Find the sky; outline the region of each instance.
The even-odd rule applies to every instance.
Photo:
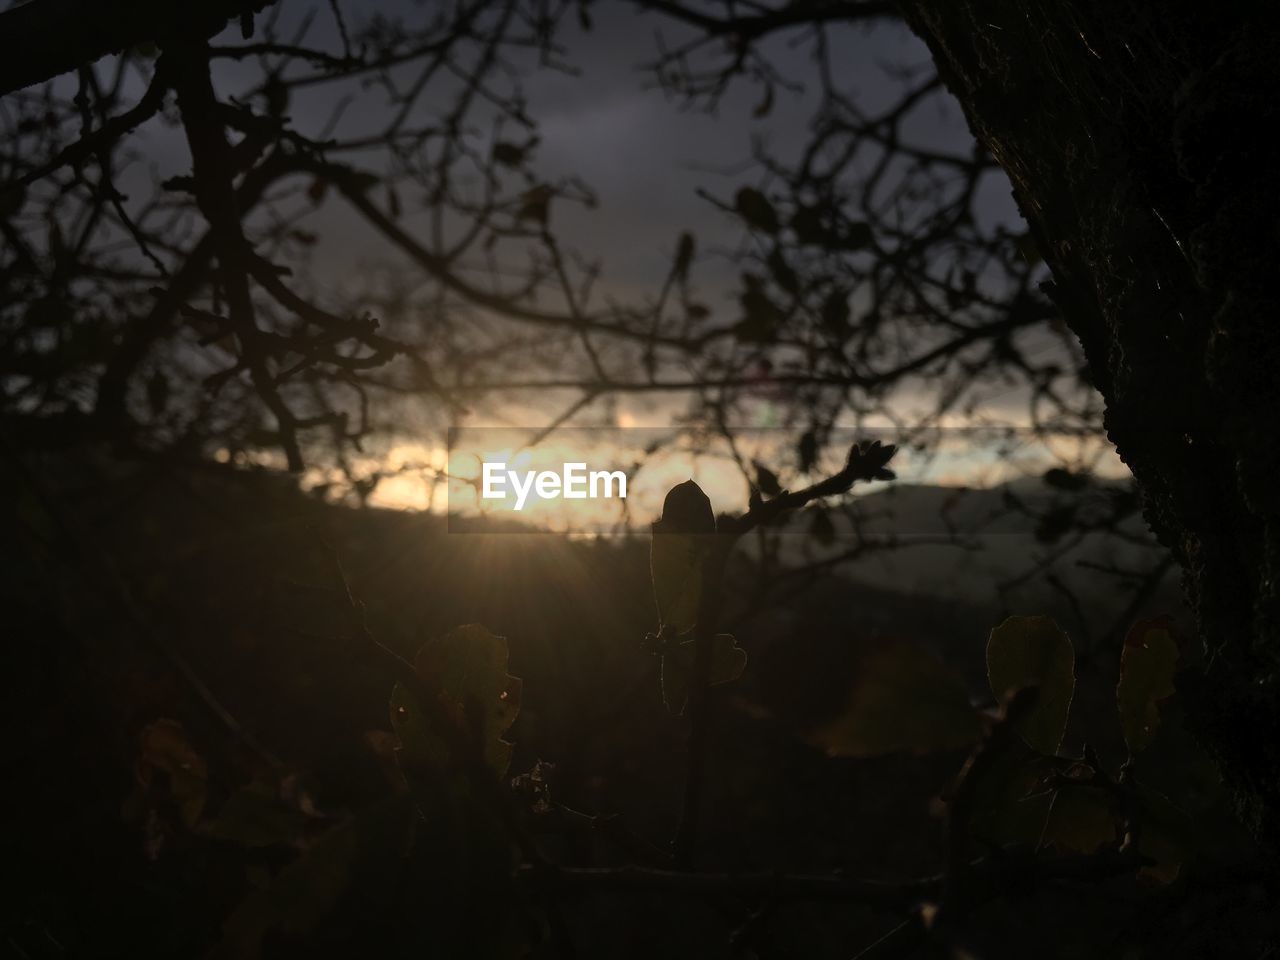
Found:
[[[757,175],[747,163],[756,144],[785,159],[804,147],[819,93],[808,47],[793,34],[776,38],[767,49],[772,63],[803,90],[778,89],[768,116],[755,115],[763,88],[745,80],[734,85],[712,111],[690,108],[655,88],[648,65],[662,44],[672,45],[688,34],[682,27],[622,2],[593,3],[590,31],[569,17],[560,36],[571,73],[519,63],[529,114],[539,122],[535,168],[550,179],[572,173],[586,182],[600,201],[594,210],[557,206],[555,227],[567,244],[603,261],[602,288],[622,300],[653,293],[669,269],[680,232],[695,232],[706,262],[699,265],[700,298],[710,302],[735,296],[736,284],[732,253],[744,240],[743,226],[698,195],[699,188],[724,198]],[[928,61],[926,48],[901,25],[844,28],[835,33],[835,84],[869,111],[894,103],[901,86],[885,69]],[[313,276],[338,288],[358,282],[364,274],[405,265],[342,203],[325,202],[307,224],[320,238],[311,263]],[[145,181],[186,173],[190,163],[180,128],[157,121],[142,130],[141,157],[123,186],[146,196]],[[921,146],[961,149],[972,140],[957,104],[944,102],[919,116],[910,133]],[[290,102],[292,124],[306,133],[320,129],[340,97],[353,93],[351,83],[313,86]],[[329,5],[323,0],[284,0],[279,8],[282,25],[313,16],[309,44],[338,51],[339,37]],[[428,462],[439,466],[441,445],[424,443],[406,414],[406,429],[379,455],[393,463]],[[682,400],[631,398],[621,401],[617,422],[628,425],[666,425]],[[1016,227],[1019,221],[1007,184],[999,174],[988,176],[980,196],[979,215]],[[339,134],[374,128],[387,114],[380,90],[364,89],[345,113]],[[352,32],[369,16],[420,18],[425,6],[400,0],[342,5]],[[222,61],[217,65],[217,88],[225,97],[259,83],[260,70],[250,62]],[[388,506],[423,506],[428,494],[407,474],[396,482],[385,482],[376,498]],[[548,415],[524,406],[488,411],[491,423],[530,422]],[[424,119],[442,104],[430,89],[422,104]],[[236,26],[214,39],[219,44],[242,43]],[[995,397],[994,407],[1019,408],[1021,397]],[[365,159],[376,170],[379,157]]]
[[[764,88],[749,79],[736,81],[713,111],[685,105],[655,87],[651,64],[662,44],[672,47],[691,34],[682,25],[617,0],[592,3],[592,28],[586,31],[569,15],[558,35],[573,74],[538,65],[534,56],[514,60],[540,140],[532,165],[548,179],[575,174],[591,188],[600,202],[594,210],[565,205],[554,208],[553,225],[567,245],[603,262],[603,288],[619,296],[653,293],[669,269],[681,231],[695,233],[702,258],[695,276],[710,299],[732,297],[737,270],[728,258],[746,237],[741,224],[698,195],[700,189],[724,199],[759,176],[749,163],[754,144],[786,159],[804,148],[820,94],[808,44],[795,32],[778,36],[763,47],[781,74],[803,89],[778,89],[768,116],[754,116]],[[886,69],[928,62],[927,49],[904,27],[893,22],[835,29],[834,82],[868,111],[893,104],[901,87]],[[307,224],[321,237],[311,261],[314,276],[335,285],[399,260],[344,203],[325,201]],[[312,86],[295,94],[288,107],[291,124],[304,133],[317,133],[325,124],[338,101],[354,96],[334,134],[352,136],[375,129],[389,115],[382,91],[345,82]],[[140,199],[149,195],[149,183],[187,172],[190,163],[182,130],[158,119],[140,130],[139,159],[122,180],[124,190]],[[307,45],[339,52],[341,47],[335,23],[326,0],[279,0],[280,36],[290,37],[294,25],[308,19]],[[964,148],[972,141],[958,105],[948,102],[919,116],[910,133],[921,146]],[[378,0],[357,4],[342,4],[350,31],[375,16],[421,19],[433,4],[399,0]],[[214,69],[220,96],[241,95],[260,84],[262,75],[255,61],[217,60]],[[981,192],[979,209],[992,220],[1015,225],[1020,222],[1003,176],[992,174]],[[415,118],[428,122],[447,106],[454,87],[440,86],[427,89]],[[215,45],[242,44],[237,25],[212,39]],[[385,160],[371,152],[355,159],[377,172]],[[415,206],[406,200],[404,222],[411,224]]]
[[[514,60],[540,140],[532,166],[549,180],[572,174],[584,180],[600,201],[593,211],[566,205],[554,209],[553,223],[568,245],[604,262],[604,287],[615,294],[652,293],[668,271],[680,232],[693,231],[705,256],[697,276],[722,297],[733,293],[727,281],[737,273],[726,257],[745,239],[742,224],[698,195],[700,189],[724,199],[759,175],[749,164],[756,143],[783,159],[796,155],[805,145],[820,93],[809,47],[796,33],[781,34],[763,47],[781,74],[803,89],[778,89],[769,115],[755,116],[764,88],[747,78],[733,84],[714,111],[685,105],[656,88],[650,65],[663,44],[670,47],[691,35],[682,25],[617,0],[592,3],[592,27],[586,31],[569,15],[558,35],[571,73],[538,65],[533,56]],[[884,23],[835,29],[835,84],[869,111],[894,104],[901,86],[885,69],[927,63],[928,51],[903,25]],[[384,244],[341,203],[324,203],[312,222],[322,240],[312,259],[316,275],[337,280],[384,263]],[[388,114],[379,89],[356,90],[347,82],[313,86],[296,94],[288,107],[291,121],[301,131],[314,132],[323,127],[338,100],[356,94],[334,133],[339,136],[373,131]],[[941,109],[924,111],[911,130],[912,140],[922,146],[965,148],[972,140],[957,104],[945,103]],[[307,39],[312,46],[340,50],[334,21],[324,0],[281,0],[281,34],[288,36],[291,24],[312,16]],[[180,131],[156,129],[150,124],[146,161],[163,178],[188,164]],[[401,0],[344,3],[349,29],[374,16],[420,18],[425,5]],[[985,183],[978,207],[995,222],[1020,223],[1004,178],[996,173]],[[216,67],[220,91],[245,91],[261,81],[253,62],[220,61]],[[415,116],[427,122],[448,104],[454,87],[429,87]],[[228,45],[242,42],[232,26],[213,42]],[[359,158],[376,171],[382,159],[371,154]],[[405,202],[405,218],[413,215],[413,204]]]
[[[744,181],[754,139],[781,156],[792,156],[803,147],[820,96],[807,44],[797,44],[796,34],[782,35],[764,48],[783,75],[804,86],[803,92],[778,90],[773,110],[765,117],[754,116],[763,88],[746,80],[734,85],[714,112],[684,106],[656,88],[648,66],[663,43],[670,47],[690,34],[683,26],[616,0],[592,4],[592,29],[584,31],[571,16],[563,27],[564,59],[576,75],[526,62],[523,83],[531,117],[538,121],[541,140],[534,165],[548,176],[576,173],[597,193],[600,203],[594,212],[557,211],[557,225],[574,245],[599,254],[607,266],[611,284],[619,288],[659,281],[670,264],[678,233],[687,229],[708,240],[704,247],[735,245],[742,228],[696,195],[698,187],[726,197]],[[853,91],[868,111],[893,103],[900,86],[886,76],[885,67],[927,62],[927,49],[900,24],[838,29],[835,36],[846,54],[837,58],[836,80],[841,89]],[[912,132],[922,145],[955,147],[972,141],[957,105],[932,114]],[[336,87],[326,87],[290,105],[294,121],[303,129],[319,125],[331,109]],[[293,15],[314,8],[313,39],[322,44],[336,43],[326,3],[284,0]],[[991,216],[1011,221],[1017,217],[1006,185],[996,183],[982,199]],[[376,92],[349,113],[350,129],[377,122],[381,116]],[[416,5],[376,1],[359,5],[359,16],[390,15]],[[350,250],[339,247],[323,253],[322,267],[344,268]],[[229,83],[236,68],[227,67]]]
[[[661,47],[672,47],[689,34],[683,27],[619,1],[592,4],[592,28],[584,31],[571,16],[560,35],[569,72],[523,63],[522,87],[540,139],[533,166],[549,180],[572,173],[586,182],[599,200],[596,208],[556,207],[554,225],[568,247],[588,252],[603,262],[602,288],[622,299],[652,294],[666,275],[681,231],[694,232],[705,255],[697,274],[703,300],[728,299],[738,291],[733,251],[745,241],[742,225],[699,196],[699,189],[725,198],[758,174],[748,161],[759,146],[786,159],[805,147],[820,95],[809,46],[794,33],[778,36],[766,49],[772,64],[801,89],[777,89],[773,109],[765,116],[756,115],[763,88],[746,80],[734,84],[712,110],[686,105],[656,87],[650,65]],[[928,51],[904,26],[886,23],[838,29],[834,34],[835,84],[870,113],[896,103],[902,86],[890,70],[928,62]],[[383,245],[344,206],[328,203],[319,213],[320,244],[314,264],[316,275],[338,277],[381,266]],[[921,462],[913,478],[922,482],[997,483],[1018,475],[1027,468],[1020,460],[996,470],[990,450],[957,457],[954,443],[948,456]],[[972,139],[958,105],[940,97],[937,107],[919,112],[908,132],[917,145],[948,150],[966,150]],[[742,496],[742,476],[714,456],[695,464],[682,455],[670,455],[667,464],[654,464],[648,477],[698,474],[725,498]],[[616,420],[623,426],[665,426],[684,403],[680,397],[622,398]],[[383,505],[421,508],[440,501],[412,470],[384,479],[373,499]],[[999,173],[986,177],[978,204],[979,216],[1017,228],[1020,223],[1007,182]],[[445,452],[439,443],[424,444],[410,431],[385,452],[385,464],[444,466]],[[329,117],[335,91],[345,87],[319,87],[290,104],[294,122],[303,130],[317,128]],[[336,47],[338,40],[326,3],[294,3],[283,8],[292,16],[314,10],[311,42]],[[542,425],[558,407],[540,414],[524,404],[493,410],[472,423]],[[371,128],[384,116],[377,90],[344,113],[347,134]],[[362,5],[350,21],[376,14],[412,16],[412,6],[385,2]],[[990,406],[1024,414],[1022,397],[995,395]],[[443,101],[427,97],[422,105],[426,116]]]

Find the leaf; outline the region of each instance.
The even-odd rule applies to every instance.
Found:
[[[135,763],[135,776],[140,786],[145,790],[149,789],[161,773],[166,778],[168,791],[187,827],[194,827],[199,820],[206,801],[208,778],[207,764],[190,743],[181,724],[173,719],[159,719],[142,730],[139,755]]]
[[[661,516],[656,525],[661,524],[662,532],[672,534],[708,535],[715,532],[715,518],[709,498],[696,482],[691,479],[672,488],[665,497]]]
[[[526,155],[526,148],[513,143],[499,141],[494,144],[492,151],[493,160],[501,165],[515,169],[524,163]]]
[[[235,791],[223,804],[216,817],[205,825],[204,833],[215,839],[227,841],[251,848],[293,843],[301,837],[308,818],[297,806],[286,802],[275,787],[261,782],[254,782]]]
[[[400,744],[395,758],[422,820],[416,843],[424,856],[436,863],[439,870],[455,873],[459,883],[493,884],[509,874],[514,848],[509,828],[487,784],[477,784],[475,771],[458,752],[459,747],[482,750],[484,762],[498,778],[504,778],[510,765],[513,746],[503,738],[520,711],[521,681],[507,673],[508,650],[506,641],[478,625],[466,625],[424,644],[414,665],[426,691],[436,692],[436,709],[426,711],[419,699],[425,691],[413,691],[398,682],[392,690],[390,706],[393,727]]]
[[[662,687],[664,703],[670,712],[675,715],[682,714],[686,705],[696,657],[696,640],[689,640],[676,645],[662,657]],[[747,652],[737,645],[733,634],[723,633],[712,636],[712,659],[708,678],[710,687],[735,681],[742,676],[747,660]]]
[[[773,206],[761,192],[751,187],[743,187],[737,193],[735,199],[735,210],[751,227],[772,235],[777,233],[780,227],[778,216]]]
[[[834,237],[824,221],[823,212],[817,208],[805,206],[799,206],[795,210],[790,221],[790,225],[800,243],[807,245],[830,245]]]
[[[465,625],[424,644],[415,660],[415,670],[428,690],[436,691],[443,713],[457,725],[457,730],[449,733],[431,729],[433,719],[414,700],[412,693],[399,684],[393,689],[391,703],[391,725],[401,740],[402,765],[417,770],[439,771],[449,764],[455,739],[479,737],[486,761],[500,778],[506,773],[513,746],[502,738],[514,722],[520,710],[521,680],[507,673],[508,647],[505,638],[496,636],[480,625]]]
[[[694,235],[687,231],[682,231],[678,239],[677,249],[672,269],[672,278],[682,281],[686,278],[695,255],[696,243]]]
[[[1047,755],[1057,754],[1064,735],[1075,684],[1074,669],[1074,652],[1069,639],[1050,618],[1041,616],[1013,616],[991,632],[987,650],[988,673],[991,690],[1001,704],[1007,703],[1012,694],[1023,688],[1036,687],[1039,691],[1037,701],[1018,725],[1018,732],[1031,747]]]
[[[740,339],[752,342],[767,342],[785,318],[785,312],[765,293],[761,278],[753,274],[743,274],[744,290],[739,299],[744,315],[735,328],[735,332]]]
[[[1254,843],[1242,825],[1215,762],[1185,729],[1178,709],[1163,709],[1161,723],[1153,743],[1133,760],[1132,767],[1139,825],[1138,851],[1155,862],[1142,868],[1139,877],[1155,885],[1168,885],[1180,876],[1182,865],[1199,856],[1222,864],[1252,849]]]
[[[1144,786],[1158,792],[1176,807],[1190,815],[1200,815],[1218,806],[1225,806],[1227,795],[1218,764],[1188,731],[1175,701],[1166,702],[1161,710],[1161,721],[1155,735],[1133,761],[1134,778]]]
[[[665,628],[670,627],[677,633],[687,632],[695,624],[702,591],[702,566],[711,546],[711,537],[715,529],[715,520],[709,498],[692,479],[671,489],[664,500],[662,515],[652,526],[651,551],[651,574],[660,623]]]
[[[811,471],[816,464],[819,452],[819,445],[816,433],[812,430],[807,430],[800,438],[797,445],[797,455],[800,472],[807,473]]]
[[[1010,738],[1006,743],[994,749],[999,751],[987,764],[974,786],[970,831],[975,840],[986,846],[1020,845],[1032,849],[1039,845],[1043,837],[1052,799],[1045,787],[1046,780],[1053,773],[1053,764],[1050,759],[1026,746],[1020,739]]]
[[[1188,859],[1190,852],[1179,838],[1165,831],[1162,827],[1145,823],[1137,844],[1139,854],[1148,861],[1138,871],[1138,877],[1154,886],[1167,886],[1177,880],[1184,862]]]
[[[1076,505],[1071,504],[1054,507],[1049,510],[1039,518],[1034,533],[1037,540],[1043,543],[1055,543],[1070,531],[1076,525]]]
[[[850,222],[841,240],[840,245],[843,250],[854,251],[864,249],[873,242],[874,236],[872,229],[869,224],[860,221]]]
[[[512,778],[511,783],[512,792],[519,797],[524,808],[535,814],[542,815],[552,813],[555,809],[552,797],[551,778],[556,765],[539,759],[529,771]]]
[[[770,254],[767,261],[770,273],[778,287],[790,294],[797,294],[799,287],[799,282],[795,271],[790,267],[780,249],[775,247]]]
[[[782,487],[776,474],[758,461],[753,461],[755,472],[755,483],[760,492],[771,497],[777,496],[782,493]]]
[[[1047,470],[1043,475],[1042,479],[1045,484],[1053,488],[1068,491],[1078,491],[1088,486],[1091,478],[1088,473],[1074,473],[1068,470],[1054,467]]]
[[[21,183],[13,183],[0,188],[0,220],[7,219],[17,214],[24,204],[27,194],[26,185]]]
[[[453,864],[464,864],[470,839],[466,811],[481,807],[475,802],[473,787],[467,771],[461,768],[452,751],[452,745],[439,734],[417,700],[405,685],[396,682],[391,692],[390,707],[393,728],[399,744],[395,756],[403,783],[407,785],[416,807],[424,822],[431,825],[436,834],[454,838],[453,844],[442,852],[441,858]],[[494,747],[496,751],[503,752],[503,747]]]
[[[909,643],[896,643],[871,655],[861,664],[846,703],[839,715],[811,733],[810,739],[832,756],[868,758],[899,751],[917,753],[966,748],[976,742],[982,731],[981,720],[960,680],[934,656]]]
[[[1138,876],[1154,886],[1166,886],[1174,882],[1180,874],[1182,864],[1193,856],[1198,824],[1161,793],[1142,784],[1135,784],[1140,830],[1138,836],[1138,849],[1140,854],[1153,862],[1143,865]]]
[[[1138,621],[1127,633],[1123,647],[1116,696],[1125,741],[1131,753],[1136,753],[1146,748],[1154,738],[1160,725],[1160,703],[1175,694],[1174,678],[1179,656],[1178,646],[1170,631],[1170,620],[1166,617]]]
[[[775,91],[774,84],[766,80],[763,97],[759,104],[752,110],[752,116],[756,118],[762,118],[768,115],[772,111],[775,99]]]
[[[66,242],[59,221],[51,213],[47,218],[47,247],[52,258],[56,261],[60,261],[67,252]]]
[[[896,478],[895,472],[887,467],[897,452],[897,446],[893,444],[884,444],[878,440],[872,441],[861,441],[852,445],[847,459],[846,470],[851,471],[853,475],[861,479],[879,481],[890,481]]]
[[[146,396],[150,412],[156,416],[162,415],[167,408],[170,395],[170,385],[169,381],[162,371],[155,370],[146,381]]]
[[[299,937],[312,931],[359,878],[389,869],[408,847],[414,811],[408,794],[401,792],[369,807],[351,819],[330,829],[302,856],[285,866],[266,887],[249,895],[229,916],[223,927],[223,939],[212,956],[238,960],[257,960],[270,937]]]
[[[160,185],[164,191],[184,192],[194,195],[195,191],[195,181],[193,177],[187,176],[173,176],[162,181]],[[317,184],[325,183],[317,178],[309,187],[307,192],[309,196],[317,189]],[[318,198],[312,197],[313,201],[318,202]]]
[[[656,525],[651,544],[651,573],[660,624],[663,628],[672,628],[678,633],[688,632],[695,624],[702,591],[702,565],[710,547],[697,536],[663,534]]]
[[[829,293],[822,306],[821,317],[824,326],[835,332],[843,332],[848,326],[851,314],[847,292],[841,289],[837,289]]]
[[[549,217],[549,207],[553,194],[552,188],[546,185],[539,185],[529,189],[522,195],[519,208],[516,215],[518,220],[531,220],[541,224],[547,224]]]
[[[342,182],[348,190],[363,193],[370,191],[379,185],[383,181],[378,175],[369,171],[356,169],[349,169],[342,174]]]
[[[1084,784],[1067,783],[1054,791],[1045,824],[1041,845],[1063,853],[1092,854],[1105,844],[1114,843],[1116,839],[1117,819],[1108,793],[1101,788]],[[1093,769],[1081,764],[1066,776],[1083,779],[1093,773]]]
[[[836,540],[836,529],[826,509],[820,507],[814,510],[809,530],[810,535],[822,546],[829,546]]]

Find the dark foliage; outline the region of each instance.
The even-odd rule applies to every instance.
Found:
[[[783,42],[804,49],[817,104],[804,144],[755,145],[749,164],[696,200],[738,233],[728,252],[685,229],[653,284],[612,284],[591,243],[565,225],[600,201],[574,170],[551,169],[523,84],[535,71],[574,72],[568,34],[624,14],[588,0],[502,0],[359,12],[351,5],[194,0],[184,5],[32,0],[0,15],[0,570],[7,777],[0,949],[17,957],[1044,957],[1269,956],[1280,947],[1273,862],[1278,832],[1276,387],[1274,138],[1240,136],[1269,122],[1280,28],[1248,4],[1157,12],[1135,3],[932,0],[763,3],[639,1],[624,12],[659,30],[647,77],[687,109],[719,111],[747,84],[753,120],[767,120],[799,87]],[[693,479],[672,488],[649,534],[581,542],[512,531],[498,523],[371,509],[378,488],[406,472],[437,485],[444,469],[390,456],[405,434],[433,435],[501,404],[546,415],[534,443],[569,425],[609,421],[626,396],[671,397],[672,444],[723,442],[743,481],[742,503],[715,502]],[[1071,449],[995,492],[892,486],[904,457],[943,453],[951,424],[984,421],[989,387],[1012,391],[1026,417],[994,450],[1007,463],[1024,435]],[[857,563],[938,549],[973,558],[1016,523],[1018,562],[988,596],[890,589]],[[868,104],[837,70],[858,31],[898,30],[904,22],[929,46],[933,62],[892,66],[888,102]],[[335,221],[366,238],[390,267],[331,276],[311,263]],[[923,113],[958,101],[977,139],[939,144],[919,135]],[[763,409],[788,434],[777,456],[743,451],[741,426]],[[989,216],[981,198],[1007,175],[1028,229]],[[1160,616],[1171,570],[1182,570],[1192,616]],[[841,442],[841,427],[894,423],[893,441]],[[1098,475],[1109,437],[1136,484]],[[178,166],[139,170],[148,141],[180,153]],[[927,503],[927,534],[894,526]]]

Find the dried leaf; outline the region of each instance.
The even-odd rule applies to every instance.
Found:
[[[401,764],[415,771],[444,769],[449,763],[455,737],[479,737],[487,762],[499,776],[505,775],[513,746],[502,738],[514,722],[520,710],[521,680],[507,674],[508,650],[506,639],[492,634],[481,625],[465,625],[424,644],[415,660],[415,669],[427,689],[437,691],[442,712],[458,726],[456,732],[444,732],[432,729],[432,720],[402,685],[396,684],[391,697],[391,722],[401,741]]]
[[[754,461],[755,477],[756,486],[764,495],[772,497],[777,496],[782,493],[782,487],[776,474],[758,461]]]
[[[737,193],[735,199],[735,210],[751,227],[769,234],[776,234],[780,227],[778,216],[773,206],[761,192],[751,187],[743,187]]]
[[[1045,754],[1054,755],[1061,746],[1075,685],[1073,648],[1068,638],[1051,618],[1040,616],[1013,616],[991,632],[987,650],[988,675],[992,692],[1003,706],[1016,691],[1029,687],[1038,688],[1038,700],[1018,725],[1018,732],[1030,746]]]
[[[173,719],[159,719],[148,726],[142,731],[139,756],[135,764],[135,775],[140,786],[145,790],[151,787],[158,772],[167,776],[168,792],[179,809],[183,822],[189,827],[194,827],[200,819],[206,800],[208,776],[207,764],[190,743],[181,724]]]
[[[1040,845],[1064,853],[1092,854],[1105,845],[1115,842],[1118,823],[1109,794],[1100,787],[1068,783],[1054,790]],[[1086,768],[1079,771],[1081,778],[1093,772]]]
[[[899,642],[874,653],[861,664],[841,714],[811,733],[811,740],[831,755],[866,758],[900,751],[918,753],[967,748],[981,736],[981,721],[958,677],[937,658],[912,644]]]

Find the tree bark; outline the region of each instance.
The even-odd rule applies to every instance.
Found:
[[[962,103],[974,131],[1003,167],[1054,279],[1047,288],[1085,348],[1092,377],[1106,400],[1106,429],[1142,489],[1145,517],[1180,563],[1205,650],[1202,666],[1181,685],[1204,741],[1217,753],[1246,824],[1268,846],[1280,840],[1280,599],[1280,326],[1274,271],[1280,266],[1280,139],[1274,134],[1280,117],[1280,19],[1269,5],[1230,0],[1215,4],[1155,4],[1131,0],[902,0],[908,22],[929,46],[945,81]]]

